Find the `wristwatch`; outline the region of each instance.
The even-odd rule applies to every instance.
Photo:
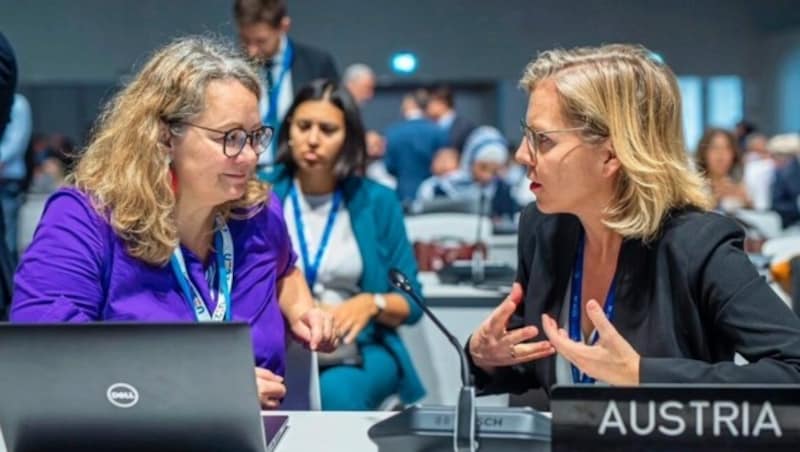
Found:
[[[386,309],[387,303],[387,302],[385,298],[382,294],[378,293],[374,293],[373,296],[373,301],[375,305],[378,309],[376,316],[378,315]]]

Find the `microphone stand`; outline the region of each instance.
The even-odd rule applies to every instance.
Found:
[[[517,452],[521,450],[532,452],[549,452],[551,448],[551,422],[549,418],[529,408],[505,407],[485,407],[477,408],[475,399],[476,395],[470,374],[467,356],[456,338],[430,310],[415,291],[406,276],[395,268],[389,274],[392,285],[409,296],[423,311],[456,349],[460,358],[462,386],[459,391],[456,407],[415,405],[407,408],[393,416],[375,423],[368,431],[369,438],[377,444],[379,452],[449,452],[475,452],[479,450],[498,452]]]
[[[430,310],[411,286],[405,275],[397,269],[392,269],[389,273],[392,285],[410,296],[456,349],[460,357],[462,386],[459,391],[455,412],[453,439],[453,451],[458,452],[476,452],[478,447],[476,439],[476,413],[475,390],[471,380],[467,358],[459,342]]]

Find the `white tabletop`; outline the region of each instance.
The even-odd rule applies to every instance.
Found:
[[[367,430],[375,423],[397,413],[388,411],[378,412],[332,412],[310,411],[265,411],[264,414],[280,414],[289,416],[287,429],[274,452],[312,452],[316,451],[337,452],[361,452],[378,451],[377,446],[368,437]]]
[[[265,411],[264,414],[279,414],[289,416],[288,422],[289,426],[274,452],[313,452],[317,451],[336,452],[369,452],[378,450],[377,445],[368,438],[367,431],[372,425],[397,413],[388,411],[368,412],[333,412],[311,411]],[[549,417],[551,413],[542,413]]]

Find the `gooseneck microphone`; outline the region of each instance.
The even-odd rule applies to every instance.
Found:
[[[433,322],[455,348],[460,358],[462,386],[459,392],[456,406],[410,406],[397,414],[374,424],[368,431],[368,435],[378,446],[379,452],[450,452],[474,452],[479,451],[509,452],[523,450],[531,452],[550,451],[551,426],[548,418],[528,408],[476,407],[475,392],[470,374],[466,354],[456,338],[431,311],[403,273],[393,268],[389,273],[389,280],[393,286],[409,296]]]
[[[410,296],[433,322],[455,348],[460,358],[462,387],[460,388],[459,395],[455,411],[455,418],[453,436],[453,452],[476,452],[478,447],[475,437],[476,423],[475,390],[471,383],[468,362],[464,351],[456,338],[430,310],[413,288],[405,275],[397,269],[390,269],[389,278],[392,285]]]
[[[436,326],[448,340],[456,349],[460,359],[461,369],[461,379],[463,387],[472,386],[471,376],[466,355],[458,340],[430,310],[413,288],[405,275],[397,269],[392,269],[388,272],[391,284],[411,297],[418,305],[422,309],[426,316],[432,320]]]

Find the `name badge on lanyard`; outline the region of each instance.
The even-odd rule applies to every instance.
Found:
[[[581,308],[584,250],[585,237],[583,231],[579,237],[578,249],[573,267],[570,310],[569,314],[570,318],[569,333],[571,340],[578,342],[582,342],[581,320]],[[613,318],[614,311],[616,278],[614,278],[608,293],[604,307],[604,313],[610,322]],[[595,379],[583,373],[573,364],[571,364],[572,377],[574,383],[586,383],[591,384],[595,382]],[[595,329],[589,341],[589,345],[594,345],[600,337]]]
[[[217,287],[218,301],[213,313],[209,314],[209,309],[200,292],[192,282],[189,276],[182,251],[179,246],[174,250],[170,260],[173,271],[189,306],[193,311],[198,322],[218,322],[231,320],[230,296],[233,280],[233,244],[229,228],[220,216],[215,219],[217,230],[214,239],[216,254]]]
[[[314,260],[310,261],[308,246],[306,238],[299,198],[296,187],[292,185],[290,192],[293,208],[298,240],[305,271],[305,275],[307,283],[311,291],[313,292],[321,262],[324,254],[334,226],[342,198],[342,194],[341,190],[337,189],[334,194],[331,208]]]
[[[263,118],[264,123],[273,127],[276,135],[278,135],[281,127],[281,122],[278,117],[278,102],[283,81],[286,75],[291,68],[293,61],[293,45],[287,37],[286,45],[279,74],[270,90],[267,92],[268,102],[268,108]],[[274,160],[274,155],[271,159]]]

